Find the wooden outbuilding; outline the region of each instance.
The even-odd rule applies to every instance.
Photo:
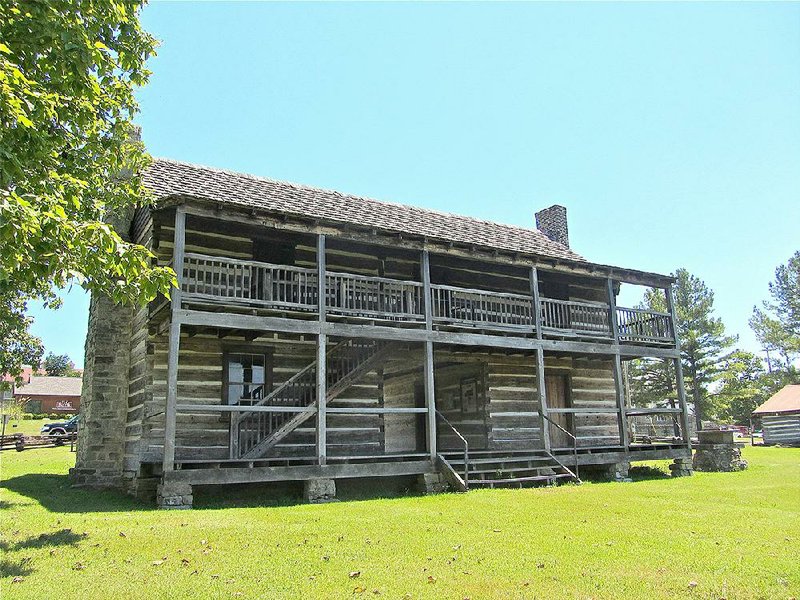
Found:
[[[537,229],[516,227],[168,160],[156,160],[144,176],[158,203],[115,218],[114,225],[178,272],[179,288],[138,312],[93,297],[87,341],[83,415],[74,480],[85,485],[114,485],[145,496],[156,488],[161,506],[190,506],[194,485],[306,480],[310,498],[330,498],[338,478],[417,476],[428,490],[577,480],[581,467],[596,466],[624,478],[630,461],[671,458],[685,465],[691,460],[691,445],[669,276],[592,263],[570,249],[565,208],[557,205],[536,213]],[[624,391],[622,363],[643,356],[673,362],[675,396],[656,406],[632,406]],[[662,313],[616,305],[622,284],[660,289],[670,310]],[[656,414],[672,423],[663,436],[640,437],[631,425],[635,418]]]
[[[787,385],[771,397],[753,412],[753,417],[762,423],[764,445],[783,445],[800,446],[800,385]]]

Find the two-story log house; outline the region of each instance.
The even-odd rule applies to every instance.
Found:
[[[672,308],[671,277],[588,262],[569,248],[565,208],[555,205],[536,214],[537,229],[526,229],[167,160],[156,160],[145,176],[158,204],[115,219],[115,225],[175,269],[180,285],[170,296],[140,310],[117,306],[102,297],[92,299],[77,467],[72,474],[78,484],[116,486],[144,496],[157,491],[161,506],[191,507],[193,485],[305,480],[310,500],[332,498],[339,478],[416,476],[428,490],[578,480],[579,470],[600,466],[623,478],[630,461],[673,458],[681,474],[692,451],[673,315],[617,306],[617,297],[622,284],[659,288]],[[655,407],[634,407],[626,397],[622,364],[638,356],[674,361],[676,396]],[[632,422],[650,414],[672,421],[675,429],[660,438],[638,436]]]

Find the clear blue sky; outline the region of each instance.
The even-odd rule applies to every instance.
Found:
[[[752,307],[764,298],[774,270],[800,246],[800,4],[498,3],[469,4],[153,3],[143,13],[144,26],[162,40],[150,85],[140,93],[143,138],[152,154],[531,227],[535,210],[557,202],[568,206],[572,246],[590,260],[665,273],[683,265],[716,290],[718,313],[745,348],[758,349],[747,323]],[[88,300],[74,291],[56,315],[37,310],[35,331],[52,350],[82,362]]]

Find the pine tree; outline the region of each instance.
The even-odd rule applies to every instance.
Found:
[[[777,356],[781,359],[777,369],[789,372],[795,371],[794,364],[800,354],[800,251],[797,251],[785,264],[776,268],[774,281],[769,284],[770,301],[764,301],[762,309],[754,307],[750,325],[768,357]],[[772,370],[771,359],[769,368]]]
[[[705,415],[716,416],[717,408],[714,404],[714,397],[709,394],[709,385],[719,378],[725,365],[726,351],[737,341],[737,336],[726,335],[724,325],[719,317],[714,316],[714,293],[703,281],[681,268],[675,272],[674,298],[676,315],[676,330],[681,343],[681,357],[687,391],[693,403],[697,427],[702,429],[702,420]],[[674,388],[675,376],[671,361],[651,361],[639,360],[632,363],[630,370],[632,395],[637,402],[652,403],[675,396]],[[648,289],[641,304],[642,308],[662,312],[667,312],[666,298],[661,290]]]

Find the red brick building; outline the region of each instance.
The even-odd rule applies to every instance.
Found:
[[[31,413],[58,413],[73,414],[79,411],[82,386],[82,377],[75,377],[31,376],[29,382],[16,388],[14,392],[14,398],[22,398],[26,399],[25,411]]]

